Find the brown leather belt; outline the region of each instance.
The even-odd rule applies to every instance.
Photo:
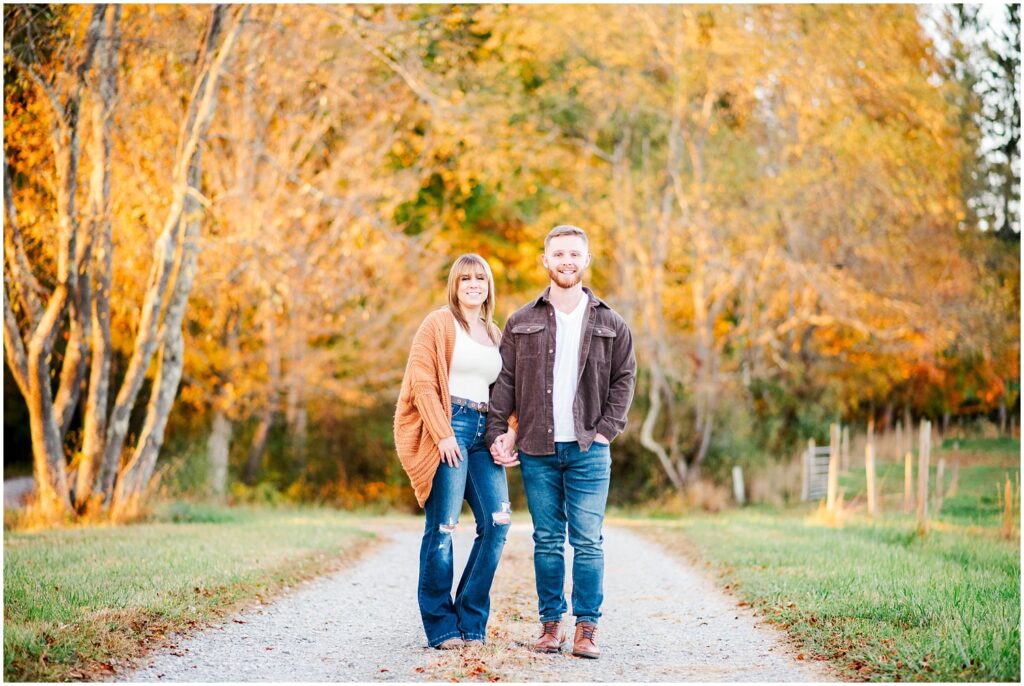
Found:
[[[451,403],[454,405],[465,406],[475,410],[481,413],[488,413],[488,403],[484,403],[458,397],[451,396]]]

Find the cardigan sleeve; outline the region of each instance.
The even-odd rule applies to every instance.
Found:
[[[413,403],[422,418],[427,429],[435,443],[454,435],[450,420],[450,411],[446,411],[441,400],[438,380],[440,373],[440,358],[443,354],[444,332],[436,317],[428,317],[421,326],[414,337],[408,368],[411,375],[410,384]]]

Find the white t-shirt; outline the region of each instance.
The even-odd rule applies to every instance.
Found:
[[[448,379],[450,395],[479,402],[489,402],[489,387],[497,379],[503,363],[497,346],[481,344],[474,339],[456,322],[456,337]]]
[[[555,307],[556,335],[553,388],[554,442],[569,442],[576,441],[573,413],[573,406],[577,390],[579,355],[583,326],[588,310],[589,298],[583,293],[578,304],[572,312],[565,314]]]

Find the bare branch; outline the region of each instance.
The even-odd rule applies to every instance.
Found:
[[[25,304],[29,331],[33,329],[42,315],[42,307],[39,297],[43,290],[32,272],[25,250],[17,218],[17,211],[14,203],[8,164],[4,152],[3,169],[4,197],[7,214],[4,233],[5,251],[11,271],[11,275]]]
[[[28,75],[33,80],[43,93],[51,109],[55,119],[56,124],[62,132],[66,133],[68,127],[64,115],[64,111],[57,93],[53,88],[39,73],[33,66],[23,61],[15,54],[9,53],[14,64]]]
[[[28,373],[26,349],[16,320],[9,301],[7,291],[7,283],[5,279],[3,297],[4,315],[5,319],[4,334],[4,341],[5,357],[11,373],[23,396],[27,398],[29,393],[27,377]]]

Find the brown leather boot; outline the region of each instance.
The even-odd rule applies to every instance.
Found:
[[[567,635],[562,625],[561,620],[542,622],[542,633],[535,643],[534,648],[535,652],[548,653],[556,653],[560,651],[562,644],[566,642]]]
[[[576,625],[572,654],[575,656],[593,659],[600,658],[600,650],[596,642],[597,625],[589,622],[581,622]]]

